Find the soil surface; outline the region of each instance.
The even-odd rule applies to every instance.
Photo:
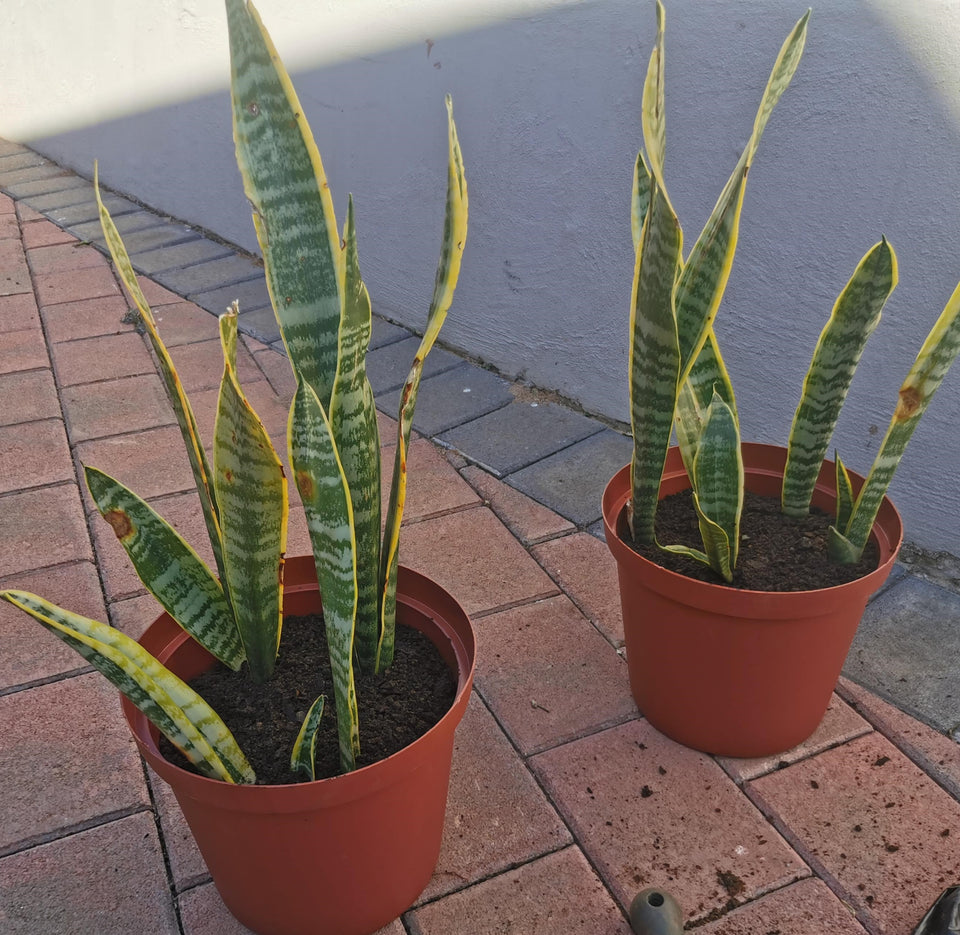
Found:
[[[627,540],[632,549],[654,563],[690,578],[736,588],[763,591],[801,591],[831,587],[857,579],[874,570],[878,565],[879,551],[875,543],[869,541],[859,564],[845,565],[832,562],[827,555],[828,528],[833,522],[832,516],[815,508],[804,518],[791,518],[781,513],[779,498],[765,497],[746,491],[741,523],[741,541],[733,582],[729,585],[706,565],[688,557],[665,552],[655,545],[640,545]],[[680,544],[703,551],[698,522],[690,491],[686,490],[660,500],[655,521],[656,540],[663,544]]]
[[[259,685],[250,680],[246,664],[236,673],[219,663],[189,683],[224,720],[253,767],[259,784],[288,784],[304,781],[304,774],[295,774],[288,768],[291,752],[307,709],[320,694],[327,695],[316,744],[316,778],[326,778],[340,773],[334,694],[321,616],[285,617],[276,669],[270,681]],[[456,679],[429,638],[413,628],[397,625],[395,661],[389,670],[376,676],[362,673],[355,667],[361,750],[357,766],[366,766],[401,750],[434,726],[450,708],[456,693]],[[172,744],[161,735],[160,749],[165,758],[183,768],[197,772]]]

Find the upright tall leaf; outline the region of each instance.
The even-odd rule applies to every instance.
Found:
[[[678,432],[690,439],[696,439],[703,415],[710,405],[714,387],[719,387],[721,395],[736,415],[732,389],[712,331],[712,326],[728,281],[738,240],[739,227],[748,173],[771,113],[794,75],[804,48],[809,10],[797,23],[783,44],[773,67],[759,105],[752,132],[741,157],[688,257],[677,285],[676,306],[681,364],[680,382],[689,397],[678,409]],[[686,383],[695,368],[699,371],[687,388]],[[714,344],[706,353],[701,353],[708,341]]]
[[[324,623],[333,678],[341,762],[344,772],[354,769],[359,747],[357,703],[352,662],[357,595],[357,555],[350,493],[327,416],[314,390],[300,377],[290,412],[288,430],[291,464],[304,508],[313,551],[323,605]]]
[[[665,14],[662,3],[657,0],[656,5],[657,29],[656,41],[649,60],[642,95],[641,121],[648,165],[644,166],[661,189],[665,190],[663,175],[663,167],[665,156],[665,63],[664,48]]]
[[[633,240],[634,252],[638,249],[641,241],[643,226],[648,211],[650,199],[650,172],[642,150],[638,155],[635,168],[632,192],[631,209],[631,228]]]
[[[224,549],[225,581],[253,679],[258,682],[266,681],[272,673],[280,640],[284,558],[287,531],[288,497],[283,467],[266,431],[243,394],[236,376],[236,338],[237,318],[235,310],[220,317],[220,331],[225,361],[217,409],[214,445],[214,477],[217,500],[221,505],[221,524]]]
[[[883,306],[896,285],[898,277],[895,253],[884,238],[865,255],[839,297],[821,334],[803,384],[803,389],[790,431],[782,491],[782,510],[788,516],[802,516],[808,513],[813,490],[841,409],[867,340],[878,324]]]
[[[898,403],[880,448],[865,482],[855,502],[852,514],[845,529],[833,529],[828,551],[834,560],[847,563],[858,561],[866,544],[884,496],[908,442],[921,417],[960,350],[960,285],[958,285],[924,342],[899,392]]]
[[[0,597],[29,614],[76,651],[114,684],[176,746],[207,776],[227,782],[254,783],[255,775],[228,728],[206,702],[184,682],[164,667],[136,642],[119,631],[100,622],[69,612],[29,592],[7,590],[0,592]]]
[[[371,302],[359,272],[353,202],[351,197],[344,232],[344,257],[345,261],[344,308],[340,328],[337,372],[330,403],[330,421],[341,463],[351,496],[357,552],[364,559],[357,564],[358,598],[354,644],[358,662],[364,671],[375,670],[380,630],[379,576],[381,521],[381,477],[379,436],[374,396],[366,372],[365,360],[371,333]]]
[[[253,5],[247,0],[227,0],[231,61],[231,91],[237,159],[247,196],[253,207],[254,222],[265,263],[267,284],[291,363],[313,387],[326,408],[329,404],[337,360],[341,280],[339,244],[332,201],[321,159],[289,77]]]
[[[398,418],[398,436],[381,557],[380,581],[381,595],[381,628],[376,670],[388,667],[392,662],[394,651],[399,534],[406,494],[406,458],[409,447],[415,407],[425,358],[433,346],[452,302],[459,275],[468,222],[468,193],[462,157],[453,115],[451,98],[447,94],[445,101],[448,118],[448,183],[443,235],[435,285],[425,332],[401,394]]]
[[[649,543],[654,542],[654,523],[661,477],[669,443],[676,401],[680,359],[673,302],[673,287],[681,256],[682,234],[676,216],[657,183],[653,180],[649,207],[637,256],[631,313],[629,358],[631,421],[634,443],[631,467],[632,509],[629,513],[631,533],[636,542]]]
[[[636,252],[630,319],[629,375],[631,422],[634,446],[631,468],[632,497],[628,515],[632,537],[640,543],[654,542],[654,521],[662,472],[668,448],[677,395],[680,360],[673,289],[682,264],[682,230],[666,192],[663,176],[665,145],[664,76],[664,38],[665,18],[662,4],[657,0],[657,39],[650,58],[643,89],[641,118],[646,159],[639,157],[635,169],[632,221],[634,231],[646,196],[646,208]]]
[[[162,517],[137,495],[113,478],[91,467],[84,467],[86,483],[98,510],[114,531],[144,585],[176,622],[213,655],[234,670],[238,670],[244,658],[244,652],[232,611],[221,585],[196,553]]]
[[[201,441],[194,413],[165,346],[160,337],[152,311],[141,289],[118,231],[100,196],[97,171],[95,166],[95,190],[102,230],[117,272],[136,305],[160,366],[161,374],[181,432],[192,471],[219,577],[223,580],[224,572],[218,510],[209,464]]]

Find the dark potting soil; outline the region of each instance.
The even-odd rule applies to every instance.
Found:
[[[761,591],[796,591],[826,588],[852,581],[873,571],[878,565],[879,551],[874,542],[869,541],[859,564],[847,565],[832,562],[827,555],[828,528],[833,522],[832,516],[814,507],[806,517],[794,518],[781,514],[779,498],[762,496],[746,491],[741,523],[741,539],[734,579],[730,587]],[[685,490],[660,500],[655,521],[656,540],[663,544],[679,544],[703,550],[690,490]],[[655,545],[641,545],[628,541],[632,549],[654,563],[687,577],[716,584],[727,585],[722,577],[695,559],[663,551]]]
[[[273,676],[266,684],[253,684],[245,664],[238,673],[219,663],[189,683],[224,720],[255,771],[258,784],[288,784],[304,781],[304,776],[289,769],[291,751],[308,708],[321,693],[327,696],[317,737],[315,766],[317,778],[326,778],[340,773],[334,692],[321,616],[312,615],[284,618],[279,655]],[[362,673],[355,667],[361,751],[357,767],[368,765],[400,751],[436,724],[450,708],[456,693],[456,679],[429,638],[413,628],[397,625],[395,659],[389,670],[376,675]],[[164,757],[182,768],[197,772],[172,744],[161,735],[159,748]]]

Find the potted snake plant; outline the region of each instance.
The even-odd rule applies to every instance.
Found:
[[[431,580],[397,565],[412,420],[423,364],[452,301],[467,233],[467,188],[449,97],[447,202],[441,256],[425,334],[402,393],[390,498],[381,540],[381,466],[376,411],[364,364],[371,330],[371,304],[359,270],[352,200],[340,240],[322,163],[291,83],[255,10],[246,0],[226,0],[232,68],[231,89],[237,157],[262,250],[269,290],[297,383],[288,423],[288,457],[306,515],[314,555],[284,560],[289,497],[283,465],[237,380],[237,307],[219,319],[224,364],[210,464],[191,408],[110,215],[100,202],[101,223],[117,270],[138,308],[177,417],[190,461],[215,563],[212,570],[145,501],[104,472],[86,466],[86,481],[95,505],[120,539],[144,584],[165,610],[138,642],[102,623],[71,613],[25,591],[0,592],[73,648],[117,686],[139,750],[154,770],[171,785],[225,904],[242,923],[262,935],[370,935],[408,908],[427,884],[439,854],[455,727],[464,713],[472,682],[476,646],[471,625],[456,601]],[[295,740],[283,756],[291,778],[257,785],[256,772],[227,725],[231,712],[214,710],[187,682],[206,672],[242,670],[230,684],[238,699],[274,677],[280,658],[306,649],[281,641],[283,619],[322,611],[331,676],[319,698],[289,698]],[[376,763],[360,759],[364,725],[358,723],[357,677],[390,670],[399,634],[424,634],[449,683],[446,712],[416,740]],[[316,743],[328,693],[334,701],[340,774],[323,779],[316,771]],[[186,759],[181,765],[160,749],[160,734]]]
[[[814,351],[785,448],[741,442],[735,398],[713,326],[734,257],[747,175],[768,119],[799,63],[806,37],[808,10],[784,42],[761,100],[751,136],[703,231],[684,259],[681,228],[664,186],[664,10],[657,2],[658,34],[643,87],[642,118],[644,148],[636,162],[631,219],[636,253],[630,328],[630,388],[633,458],[609,483],[602,498],[605,535],[618,567],[631,688],[640,709],[655,726],[682,743],[714,754],[766,756],[798,745],[816,729],[824,713],[867,601],[889,575],[903,537],[900,517],[885,493],[913,430],[960,349],[960,287],[953,293],[910,368],[876,459],[865,478],[825,458],[838,415],[865,344],[899,278],[895,253],[884,238],[866,253],[837,300]],[[753,577],[755,556],[763,566],[779,561],[765,578]],[[820,565],[809,571],[812,554]],[[771,524],[777,538],[766,539]]]

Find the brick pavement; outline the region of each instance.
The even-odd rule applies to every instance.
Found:
[[[457,454],[422,438],[414,443],[402,561],[439,579],[472,613],[480,643],[475,693],[458,735],[443,849],[435,876],[417,905],[381,935],[628,934],[625,911],[634,892],[651,885],[669,889],[681,903],[688,925],[713,935],[907,934],[943,887],[960,881],[960,750],[945,720],[935,729],[851,681],[843,680],[819,731],[798,750],[764,761],[723,760],[687,750],[655,732],[629,698],[613,560],[595,536],[597,464],[583,477],[572,472],[595,454],[614,462],[623,455],[616,434],[545,406],[545,423],[515,408],[526,393],[466,362],[444,360],[424,386],[424,424],[465,448]],[[0,189],[28,192],[18,201],[0,193],[0,586],[28,587],[136,635],[158,611],[80,489],[81,459],[131,482],[197,546],[204,536],[172,415],[144,341],[125,318],[127,303],[103,255],[29,206],[32,197],[49,215],[89,220],[73,176],[11,144],[0,144]],[[6,604],[0,608],[0,930],[10,934],[238,935],[245,931],[227,915],[167,789],[145,770],[122,723],[114,691],[57,640]],[[194,388],[201,430],[209,440],[217,359],[215,318],[188,298],[144,279],[162,329]],[[271,435],[281,439],[292,386],[286,362],[274,347],[248,334],[242,356],[244,382]],[[227,276],[224,256],[179,227],[179,235],[145,237],[141,248],[152,269],[193,269],[190,287],[205,295],[201,265]],[[431,387],[474,387],[470,428],[458,429],[450,398],[430,399]],[[384,349],[409,337],[401,328],[378,321],[373,344]],[[900,621],[913,604],[889,599],[874,602],[871,627],[890,605]],[[386,429],[396,382],[388,373],[381,383]],[[887,594],[927,584],[904,569]],[[511,449],[485,471],[493,436]],[[306,551],[306,532],[293,516],[290,541]],[[562,440],[552,451],[543,438],[554,428]],[[941,589],[922,592],[927,614]],[[230,275],[246,276],[251,262],[242,258]]]

